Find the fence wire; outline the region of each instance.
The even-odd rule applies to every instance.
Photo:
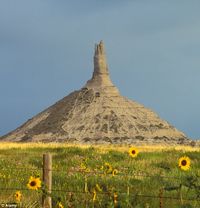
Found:
[[[92,171],[78,170],[74,170],[52,169],[47,169],[42,167],[40,168],[29,168],[19,167],[13,168],[7,167],[5,168],[4,166],[3,170],[15,170],[36,171],[41,170],[39,171],[45,170],[54,172],[71,173],[82,173],[84,175],[92,175],[90,176],[96,175],[100,175],[104,174],[104,172],[98,171]],[[119,173],[115,175],[115,177],[119,176],[130,177],[139,177],[150,178],[155,177],[171,179],[176,179],[178,180],[182,178],[180,177],[174,176],[170,176],[160,175],[152,174],[152,175],[148,173],[149,174],[143,173],[125,173],[125,174],[119,169],[118,168]],[[200,176],[198,175],[195,176],[198,178],[200,178]]]
[[[155,195],[136,194],[129,193],[128,196],[130,197],[134,197],[151,198],[158,199],[163,198],[161,199],[176,200],[180,200],[180,198],[178,197],[165,196]],[[84,195],[88,194],[92,194],[92,192],[79,191],[59,189],[53,189],[50,191],[55,192],[61,192],[65,193],[80,194]],[[17,191],[15,190],[22,191],[29,191],[29,189],[21,188],[17,187],[15,188],[0,188],[1,191]],[[195,202],[199,201],[200,203],[200,197],[199,199],[195,198],[182,198],[183,201],[193,201]],[[98,192],[98,195],[111,195],[114,193],[110,192]],[[117,192],[118,195],[127,195],[127,192]]]
[[[7,167],[3,167],[3,171],[7,169],[12,171],[13,170],[19,170],[19,171],[23,170],[28,171],[41,171],[45,170],[54,172],[70,174],[68,173],[75,173],[73,174],[79,173],[85,176],[90,176],[88,177],[102,175],[104,171],[94,171],[76,170],[67,170],[54,168],[50,169],[46,169],[42,167],[42,163],[40,168],[32,168],[20,167],[18,166],[14,168]],[[121,170],[119,169],[119,173],[114,176],[117,177],[135,177],[150,178],[158,176],[159,178],[180,180],[182,178],[180,177],[174,176],[158,175],[146,173],[126,173],[120,172]],[[159,194],[157,195],[137,194],[129,193],[128,196],[131,197],[151,198],[152,199],[160,199],[160,198],[168,200],[180,200],[180,197],[165,196],[165,195],[160,196]],[[91,194],[93,193],[82,191],[71,190],[63,189],[53,189],[50,191],[55,192],[69,193],[78,194]],[[6,188],[0,187],[0,191],[2,192],[11,191],[27,191],[30,189],[17,187]],[[200,198],[182,198],[181,200],[187,201],[200,202]],[[109,192],[103,191],[105,192],[98,192],[99,195],[109,195],[113,193]],[[127,192],[117,192],[118,195],[127,195]],[[40,157],[44,154],[37,155],[39,154],[30,154],[36,156]],[[128,166],[122,169],[124,170],[128,170]],[[28,153],[22,153],[22,155],[26,155]],[[199,178],[200,176],[195,176]],[[112,173],[110,176],[112,177]]]

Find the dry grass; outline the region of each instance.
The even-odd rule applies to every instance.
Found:
[[[111,150],[115,150],[121,152],[126,152],[130,147],[130,145],[94,145],[82,144],[62,143],[19,143],[5,142],[1,142],[0,145],[0,149],[11,149],[15,148],[20,149],[41,148],[65,148],[72,147],[87,148],[92,147],[97,149],[101,152],[107,152]],[[158,145],[142,145],[138,146],[137,144],[137,148],[138,148],[140,152],[156,152],[174,150],[178,150],[189,152],[198,152],[200,151],[200,147],[183,146],[179,145],[174,146]]]

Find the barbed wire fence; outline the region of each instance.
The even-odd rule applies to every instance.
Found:
[[[45,187],[45,193],[42,194],[41,199],[41,207],[44,208],[52,208],[52,195],[51,197],[52,192],[61,192],[67,194],[73,194],[88,195],[86,194],[93,195],[87,190],[86,192],[87,185],[86,183],[83,191],[67,189],[54,189],[54,187],[52,187],[52,176],[54,172],[61,173],[73,174],[77,173],[81,173],[85,176],[84,178],[90,177],[95,175],[96,176],[103,173],[100,171],[95,171],[73,170],[67,170],[67,171],[62,169],[52,168],[52,154],[48,153],[44,154],[39,155],[43,157],[43,162],[41,167],[39,168],[31,168],[21,167],[9,168],[9,170],[13,170],[11,169],[22,171],[20,170],[34,171],[38,171],[42,172],[42,180]],[[180,197],[170,196],[165,196],[164,193],[165,190],[162,188],[160,188],[158,195],[152,194],[130,193],[129,191],[125,192],[121,191],[122,192],[117,192],[118,195],[128,195],[130,197],[149,198],[158,200],[159,208],[164,208],[164,200],[184,201],[193,202],[200,202],[200,197],[199,199],[195,198],[188,198],[180,199]],[[118,177],[131,177],[136,178],[134,177],[151,178],[156,176],[154,175],[142,173],[139,174],[135,173],[129,174],[125,173],[127,174],[120,174],[115,176]],[[27,191],[28,189],[29,188],[13,187],[1,187],[1,184],[0,186],[0,190],[1,194],[0,195],[5,191]],[[180,177],[171,176],[159,175],[160,178],[167,179],[180,180]],[[114,193],[112,193],[108,191],[98,192],[99,195],[110,195]],[[1,208],[1,203],[0,206]]]

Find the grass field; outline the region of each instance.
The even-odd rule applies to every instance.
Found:
[[[48,144],[30,143],[19,144],[13,143],[0,143],[0,203],[10,203],[15,202],[14,193],[19,190],[22,195],[19,205],[22,207],[41,207],[41,202],[42,190],[28,190],[27,185],[30,176],[33,176],[42,178],[42,158],[44,153],[51,153],[53,157],[53,167],[52,194],[53,208],[61,206],[58,202],[62,203],[63,207],[134,207],[138,208],[177,207],[188,207],[200,207],[200,148],[195,148],[178,146],[174,147],[156,146],[144,146],[136,147],[139,151],[138,157],[131,157],[128,152],[130,147],[126,146],[99,146],[60,144],[52,143]],[[191,161],[191,165],[188,171],[181,170],[178,165],[178,159],[183,156],[189,157]],[[43,191],[46,188],[42,187]]]

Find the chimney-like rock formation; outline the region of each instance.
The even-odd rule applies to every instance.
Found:
[[[94,62],[94,69],[92,79],[88,81],[85,87],[89,89],[92,89],[98,92],[103,91],[104,91],[115,94],[119,94],[119,93],[118,89],[114,86],[110,78],[106,57],[103,41],[99,42],[101,43],[95,45]]]
[[[21,141],[26,142],[30,141],[55,142],[86,143],[95,144],[99,143],[114,144],[139,144],[143,143],[148,144],[154,144],[158,143],[167,144],[187,144],[191,142],[183,133],[179,131],[167,122],[161,119],[154,112],[140,104],[121,96],[117,88],[115,87],[110,79],[103,42],[102,41],[95,46],[94,63],[94,70],[92,78],[90,79],[82,89],[73,92],[45,110],[32,118],[15,130],[0,138],[3,141]]]
[[[94,62],[94,72],[93,76],[98,75],[109,75],[107,63],[106,58],[104,47],[103,41],[102,40],[99,44],[95,44]]]

